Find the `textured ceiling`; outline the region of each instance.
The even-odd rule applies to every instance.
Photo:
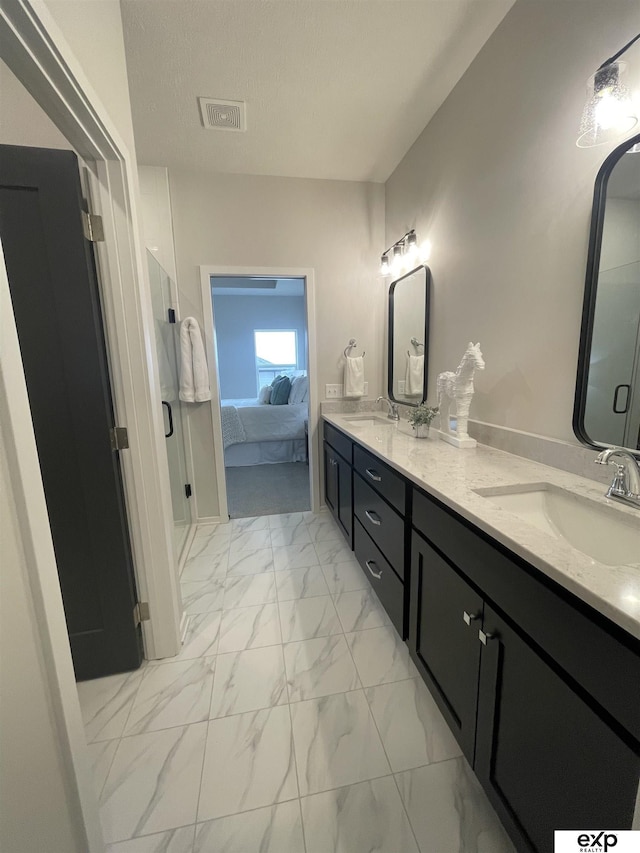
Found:
[[[142,163],[220,172],[331,179],[385,181],[425,126],[511,6],[512,0],[244,0],[121,0],[138,161]],[[198,96],[247,101],[247,131],[243,133],[205,130],[201,125],[197,101]]]

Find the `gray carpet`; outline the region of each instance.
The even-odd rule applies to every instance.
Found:
[[[236,518],[295,512],[310,510],[309,475],[308,465],[304,463],[282,463],[225,468],[229,516]]]

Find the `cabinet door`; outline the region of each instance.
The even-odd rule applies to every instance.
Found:
[[[337,456],[337,499],[338,503],[337,510],[337,519],[351,547],[352,543],[353,519],[352,480],[352,467],[344,460],[339,456]]]
[[[481,648],[478,639],[478,626],[482,624],[483,601],[471,586],[420,536],[414,532],[412,539],[412,552],[409,645],[413,659],[435,698],[469,762],[473,765],[475,736],[478,680]]]
[[[487,644],[477,643],[482,649],[476,745],[475,771],[500,817],[514,839],[519,839],[518,849],[553,853],[553,829],[631,828],[640,771],[640,758],[631,738],[612,728],[604,713],[600,714],[578,693],[564,673],[485,604],[483,630]]]

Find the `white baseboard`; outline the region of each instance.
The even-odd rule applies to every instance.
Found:
[[[226,523],[230,520],[228,518],[220,516],[214,516],[212,517],[199,517],[196,522],[198,526],[199,525],[218,523]]]

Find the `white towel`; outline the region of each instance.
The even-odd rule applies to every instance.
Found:
[[[180,352],[181,356],[180,375],[180,387],[179,396],[180,400],[193,403],[206,401],[211,399],[207,363],[200,329],[196,319],[192,317],[183,319],[180,330]]]
[[[344,397],[362,397],[364,394],[364,359],[361,355],[357,357],[346,357],[346,363],[344,373]]]
[[[424,384],[424,355],[418,355],[416,356],[408,355],[405,382],[405,393],[409,396],[422,396]]]

